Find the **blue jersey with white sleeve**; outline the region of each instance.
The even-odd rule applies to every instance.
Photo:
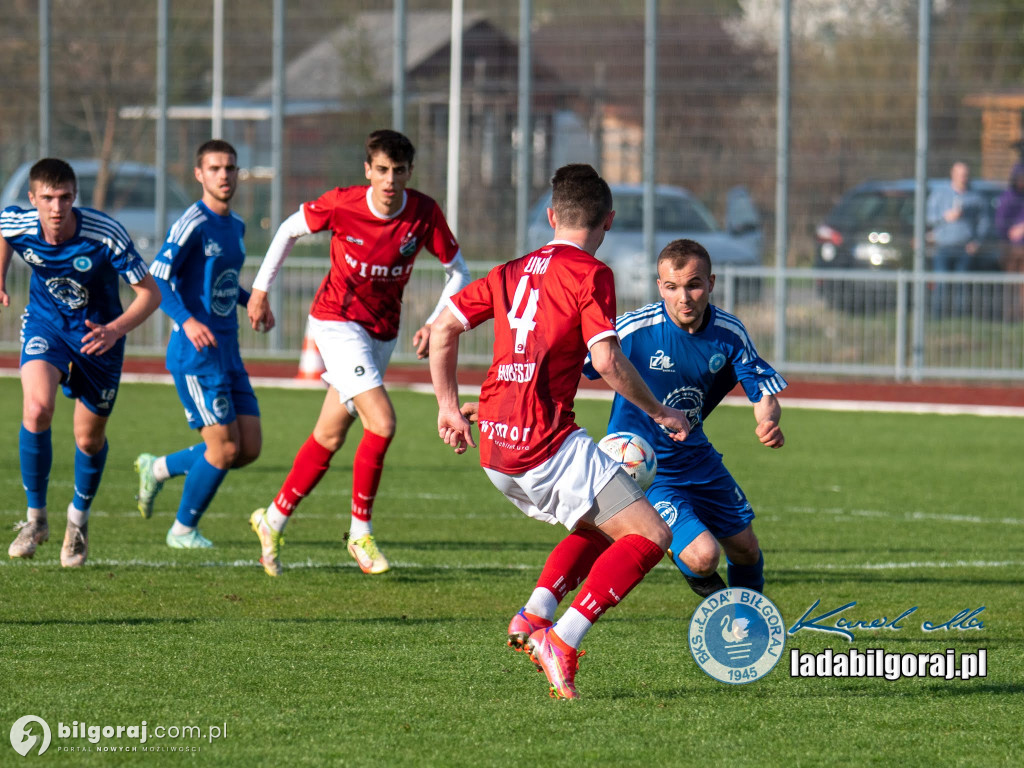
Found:
[[[738,318],[709,304],[707,309],[708,317],[702,329],[692,334],[676,325],[668,315],[663,302],[657,302],[617,317],[616,327],[624,354],[632,361],[655,396],[663,403],[687,413],[691,431],[684,443],[675,442],[645,413],[617,393],[614,398],[608,431],[626,431],[641,435],[651,443],[657,455],[659,475],[683,473],[701,463],[711,454],[717,455],[703,430],[704,419],[738,381],[751,402],[758,402],[766,394],[776,394],[788,385],[784,378],[759,356],[744,326]],[[598,378],[588,358],[584,373],[590,378]]]
[[[25,318],[45,325],[80,346],[81,337],[89,331],[86,320],[105,325],[123,313],[118,291],[118,275],[133,286],[145,278],[146,266],[123,226],[102,212],[88,208],[71,208],[78,224],[72,237],[56,245],[48,243],[41,234],[38,210],[11,206],[0,212],[0,233],[13,249],[32,269],[28,304],[25,310]]]
[[[197,201],[171,226],[166,240],[150,268],[162,294],[161,308],[174,322],[167,352],[167,366],[170,371],[222,370],[225,366],[242,365],[237,352],[238,323],[237,306],[247,300],[248,294],[239,288],[239,273],[245,259],[244,235],[246,226],[240,216],[233,212],[223,216],[212,211],[201,201]],[[218,347],[195,350],[182,328],[182,324],[191,317],[206,325],[218,338]]]

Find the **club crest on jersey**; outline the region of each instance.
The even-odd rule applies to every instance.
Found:
[[[411,231],[404,235],[399,246],[399,253],[406,258],[411,258],[416,252],[418,240]]]
[[[715,353],[710,359],[708,365],[709,371],[712,373],[716,373],[723,368],[726,362],[725,356],[721,353]]]
[[[667,501],[660,501],[653,506],[664,521],[670,527],[675,524],[678,516],[678,512],[674,505]]]
[[[211,240],[206,243],[204,249],[205,256],[208,258],[217,258],[223,254],[223,250],[220,245],[215,241]]]
[[[92,260],[86,256],[79,256],[73,260],[73,266],[76,271],[81,272],[88,272],[92,267]]]
[[[76,281],[66,277],[55,277],[46,281],[47,290],[56,300],[64,304],[71,309],[79,309],[87,305],[89,295],[88,290]]]
[[[29,339],[24,346],[24,353],[27,355],[39,355],[49,351],[49,345],[47,339],[39,336],[36,336]]]
[[[670,356],[666,355],[663,350],[658,349],[655,354],[650,357],[650,369],[662,371],[672,371],[674,368],[674,364]]]
[[[772,670],[782,655],[785,645],[785,624],[778,608],[762,594],[746,588],[727,588],[710,595],[696,608],[689,625],[688,640],[691,652],[698,666],[712,678],[728,684],[744,684],[759,679]]]
[[[25,262],[34,265],[42,265],[44,262],[43,258],[37,254],[30,248],[24,251],[21,255]]]
[[[216,277],[211,288],[210,305],[211,311],[218,316],[225,317],[235,312],[239,291],[238,270],[228,269]]]
[[[691,430],[699,426],[702,420],[702,414],[704,398],[704,393],[699,388],[687,386],[671,391],[663,400],[665,405],[682,411],[686,414]]]

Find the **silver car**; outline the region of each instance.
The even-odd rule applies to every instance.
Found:
[[[643,186],[636,184],[610,184],[616,216],[612,227],[596,255],[613,269],[620,308],[634,306],[655,297],[655,258],[671,240],[686,238],[698,241],[708,250],[716,268],[725,265],[759,266],[762,262],[763,232],[759,214],[747,190],[741,186],[730,189],[727,198],[726,227],[721,228],[706,207],[687,190],[676,186],[658,185],[655,191],[654,258],[645,258],[643,250]],[[551,196],[549,192],[532,207],[528,225],[528,247],[533,250],[541,247],[551,240],[553,232],[547,220],[546,210],[550,205]]]
[[[101,209],[124,226],[133,240],[139,253],[149,260],[162,241],[165,231],[157,232],[155,209],[156,168],[150,165],[135,163],[112,164],[105,199]],[[99,161],[92,159],[68,160],[75,172],[78,184],[77,206],[92,207],[99,165]],[[13,204],[27,209],[32,207],[28,199],[28,174],[33,163],[24,163],[15,170],[0,194],[0,209]],[[167,224],[174,222],[193,201],[189,200],[178,183],[168,178],[167,193]]]

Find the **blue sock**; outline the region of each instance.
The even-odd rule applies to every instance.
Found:
[[[177,521],[183,525],[190,527],[194,527],[211,502],[216,492],[227,473],[228,469],[219,469],[213,466],[202,455],[197,458],[187,474],[180,504],[176,517]]]
[[[88,513],[94,497],[99,487],[108,453],[109,442],[105,441],[103,448],[96,454],[92,456],[87,455],[76,446],[74,481],[74,495],[73,504],[75,508]]]
[[[205,451],[205,443],[201,442],[188,448],[169,454],[165,457],[166,465],[168,472],[171,477],[179,476],[187,474],[195,462],[197,458],[203,455]]]
[[[763,571],[764,565],[763,552],[759,552],[759,558],[757,563],[749,565],[734,564],[726,558],[728,565],[727,570],[729,587],[744,587],[759,592],[763,591],[764,581]]]
[[[52,445],[50,428],[38,433],[31,432],[22,425],[19,434],[19,451],[22,480],[26,493],[28,507],[41,509],[46,507],[48,481],[52,465]]]

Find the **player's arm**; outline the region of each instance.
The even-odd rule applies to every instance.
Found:
[[[6,280],[8,272],[13,255],[13,249],[7,241],[0,234],[0,305],[5,306],[9,306],[9,297],[6,291]]]
[[[781,448],[784,444],[784,437],[779,424],[781,417],[781,404],[776,396],[766,393],[754,406],[754,413],[757,424],[755,431],[761,443],[771,448]]]
[[[103,354],[113,347],[116,342],[147,319],[161,305],[161,292],[154,278],[150,273],[145,273],[138,282],[129,284],[136,295],[122,314],[110,322],[102,325],[86,320],[86,325],[90,330],[82,339],[81,352],[85,354]]]
[[[183,331],[196,350],[211,346],[217,347],[216,337],[210,328],[194,317],[185,304],[180,294],[170,282],[172,276],[177,274],[191,247],[197,247],[195,238],[199,236],[194,232],[187,241],[179,242],[169,238],[160,249],[150,268],[150,273],[154,278],[161,298],[160,307]]]
[[[445,307],[433,324],[429,337],[429,355],[431,378],[439,408],[438,421],[439,437],[459,454],[464,453],[468,447],[475,447],[470,423],[460,410],[456,370],[460,335],[467,329],[449,308]]]
[[[469,283],[471,279],[469,270],[460,250],[450,262],[444,265],[446,276],[446,281],[437,305],[422,327],[414,334],[412,341],[419,359],[425,358],[429,351],[429,338],[431,325],[437,318],[445,307],[448,299],[453,296]]]
[[[273,327],[274,321],[267,295],[281,267],[298,239],[312,232],[307,222],[303,208],[287,218],[280,226],[270,244],[253,283],[252,291],[246,307],[251,326],[255,330],[268,330]]]
[[[660,402],[650,390],[635,367],[622,351],[617,338],[613,337],[605,337],[592,344],[590,350],[592,366],[613,389],[646,413],[658,424],[666,429],[673,440],[680,441],[685,440],[689,432],[689,423],[685,414]]]

